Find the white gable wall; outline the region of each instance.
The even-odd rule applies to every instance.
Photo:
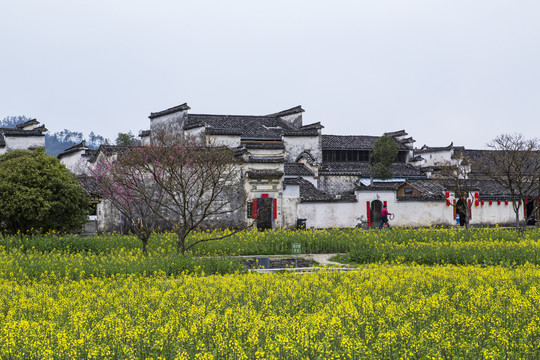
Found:
[[[233,148],[240,146],[241,142],[241,140],[240,136],[236,135],[207,135],[207,143],[212,145],[213,146],[227,146]]]
[[[87,172],[88,166],[88,161],[84,158],[82,156],[86,150],[80,150],[61,156],[60,162],[66,166],[70,171],[78,175],[82,174]]]
[[[158,135],[160,132],[164,132],[168,135],[175,135],[179,136],[183,135],[183,127],[188,115],[187,110],[181,110],[174,113],[161,116],[150,119],[150,127],[152,136]]]
[[[4,134],[6,145],[4,148],[0,148],[0,154],[13,150],[20,149],[27,149],[39,147],[45,147],[45,136],[9,136],[9,134]]]
[[[285,146],[286,160],[288,162],[295,162],[297,157],[304,151],[308,151],[315,157],[318,162],[322,162],[322,140],[321,136],[283,136],[283,142]]]
[[[453,158],[452,160],[453,150],[449,150],[439,151],[428,152],[420,154],[419,155],[426,161],[420,165],[424,166],[438,166],[452,164],[458,164]]]

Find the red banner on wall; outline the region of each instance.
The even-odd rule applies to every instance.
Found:
[[[273,219],[277,219],[277,200],[275,197],[273,200],[273,206],[272,204],[273,210]]]
[[[370,206],[370,202],[368,201],[366,202],[367,210],[367,220],[368,226],[371,226],[371,221]]]

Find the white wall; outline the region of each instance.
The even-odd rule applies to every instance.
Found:
[[[151,137],[149,136],[145,136],[141,137],[141,145],[145,146],[150,144],[150,141]]]
[[[60,162],[65,165],[67,169],[74,173],[78,175],[82,174],[87,173],[88,167],[88,161],[81,156],[84,154],[85,150],[79,150],[81,151],[76,151],[68,154],[61,157]]]
[[[334,194],[354,189],[357,184],[359,183],[360,177],[355,175],[345,175],[341,176],[335,175],[320,175],[318,179],[318,185],[317,187],[321,190]]]
[[[489,205],[489,201],[484,201],[484,205],[474,206],[474,200],[471,210],[472,215],[471,224],[487,224],[491,225],[500,224],[513,224],[515,221],[515,213],[511,201],[506,206],[503,200],[499,206],[496,201],[493,201],[492,205]],[[524,213],[523,204],[522,204],[519,211],[519,217],[521,221],[525,218]]]
[[[318,162],[322,162],[322,149],[321,136],[283,136],[283,142],[285,146],[286,160],[288,162],[295,162],[297,157],[304,151],[308,151],[315,157]]]
[[[410,227],[426,227],[440,225],[451,226],[455,225],[453,205],[447,206],[445,201],[397,201],[395,193],[391,191],[367,192],[357,192],[358,202],[352,203],[330,202],[298,203],[298,218],[307,218],[307,227],[321,228],[334,227],[354,227],[358,222],[357,218],[362,216],[367,220],[367,203],[375,200],[386,201],[389,212],[394,214],[395,218],[390,221],[391,226]],[[473,201],[471,225],[482,225],[513,224],[515,217],[511,203],[498,205],[495,200],[491,206],[487,200],[483,206],[475,206]],[[520,211],[520,219],[524,218],[523,207]],[[377,226],[379,224],[371,224]]]
[[[299,185],[285,185],[282,193],[281,210],[281,221],[282,227],[292,229],[296,228],[298,216],[298,206],[300,202],[300,194]]]
[[[391,225],[400,226],[425,227],[439,225],[453,225],[456,223],[454,219],[454,209],[452,205],[447,206],[445,201],[397,201],[395,193],[390,191],[382,191],[380,192],[357,192],[357,197],[359,201],[360,213],[366,217],[367,211],[366,202],[378,199],[382,202],[387,201],[388,211],[396,215],[394,220],[390,221]],[[511,203],[505,207],[504,200],[499,206],[495,200],[490,207],[488,201],[485,201],[485,205],[476,207],[473,202],[471,212],[472,214],[471,225],[485,225],[510,224],[515,221],[515,213],[513,212]],[[523,219],[523,209],[520,210],[520,218]],[[451,203],[453,198],[449,198]]]
[[[354,202],[304,202],[298,204],[298,218],[306,219],[306,228],[315,227],[313,228],[348,227],[353,227],[358,222],[356,219],[358,211],[358,203]]]
[[[183,128],[184,124],[187,119],[187,111],[183,111],[178,111],[174,113],[161,116],[150,119],[150,123],[151,135],[154,136],[158,135],[161,131],[165,131],[167,135],[174,136],[183,136]]]
[[[233,148],[240,146],[241,142],[241,140],[240,136],[236,135],[207,135],[207,142],[213,146],[227,146]]]
[[[453,150],[445,150],[443,151],[439,151],[429,152],[418,154],[426,161],[421,166],[436,166],[445,165],[451,163],[456,164],[456,161],[452,159]]]
[[[4,134],[6,144],[5,148],[0,149],[1,153],[5,153],[5,152],[17,149],[26,149],[40,147],[45,147],[45,136],[9,136],[8,134]]]

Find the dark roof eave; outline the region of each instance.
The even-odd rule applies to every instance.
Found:
[[[152,113],[149,115],[149,119],[153,119],[162,116],[175,113],[179,111],[183,111],[190,110],[190,107],[186,104],[188,103],[183,103],[183,104],[158,112]]]
[[[265,116],[272,116],[279,117],[291,115],[301,113],[306,111],[303,109],[302,109],[301,105],[298,105],[298,106],[275,113],[267,115]]]
[[[359,201],[356,199],[334,199],[320,200],[302,199],[301,197],[301,202],[318,203],[329,203],[344,202],[348,202],[352,203],[357,202]]]

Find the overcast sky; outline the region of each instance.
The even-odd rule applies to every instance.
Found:
[[[53,131],[68,129],[88,134],[91,130],[115,140],[117,133],[150,128],[148,114],[187,102],[193,113],[262,115],[301,105],[306,110],[303,123],[322,122],[324,134],[352,134],[379,135],[385,132],[404,129],[417,140],[416,145],[445,146],[452,142],[472,148],[483,148],[487,142],[502,133],[522,132],[530,138],[540,135],[540,1],[456,0],[287,1],[283,0],[264,1],[96,0],[0,0],[0,117],[19,115],[35,117]]]

